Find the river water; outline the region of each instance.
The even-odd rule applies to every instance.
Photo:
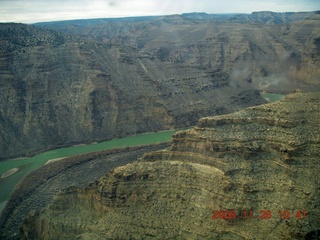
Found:
[[[175,131],[162,131],[164,132],[150,133],[126,137],[103,142],[90,144],[86,145],[80,145],[47,151],[32,157],[28,158],[4,161],[5,162],[0,162],[0,176],[5,173],[9,170],[14,168],[18,168],[20,170],[15,173],[5,178],[0,178],[0,214],[13,191],[15,186],[20,182],[22,178],[34,170],[45,164],[48,160],[69,156],[92,152],[110,149],[127,146],[133,146],[163,142],[170,140]]]
[[[82,145],[75,146],[57,149],[48,151],[29,158],[19,159],[0,162],[0,176],[5,173],[9,170],[15,168],[19,168],[19,171],[10,176],[4,178],[0,178],[0,214],[5,205],[13,191],[15,186],[20,182],[22,178],[34,170],[45,164],[49,160],[63,157],[92,152],[127,146],[134,146],[146,144],[150,144],[158,142],[164,142],[170,140],[175,131],[162,131],[164,132],[150,133],[126,137],[98,143],[94,144]],[[263,94],[261,95],[271,102],[277,101],[282,99],[285,95],[281,94]]]

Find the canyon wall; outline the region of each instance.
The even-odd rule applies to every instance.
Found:
[[[34,171],[25,177],[15,188],[5,208],[1,213],[0,220],[0,239],[20,239],[19,234],[21,225],[29,212],[39,211],[51,204],[55,195],[60,191],[70,186],[77,187],[85,187],[89,184],[99,179],[114,168],[135,161],[142,156],[146,152],[159,150],[168,147],[170,143],[161,143],[134,147],[127,147],[79,155],[65,158],[62,160],[53,162],[45,165]]]
[[[87,20],[71,22],[38,24],[42,27],[12,23],[0,24],[0,124],[0,159],[33,154],[37,152],[62,146],[109,139],[137,133],[184,127],[194,125],[200,117],[209,116],[233,112],[242,108],[265,103],[257,91],[290,92],[297,88],[313,91],[319,89],[319,62],[320,16],[317,12],[279,14],[267,12],[248,14],[244,19],[239,15],[230,18],[200,14],[193,14],[119,20]]]
[[[25,220],[21,230],[21,238],[26,239],[67,239],[73,238],[82,239],[258,239],[311,239],[318,236],[320,227],[319,214],[319,163],[320,135],[319,131],[320,107],[320,93],[297,93],[288,95],[283,101],[249,108],[230,114],[203,118],[199,120],[197,127],[186,131],[181,131],[175,134],[171,146],[164,150],[147,153],[140,160],[115,169],[99,180],[84,188],[68,188],[56,196],[54,202],[43,211],[32,212]]]
[[[243,80],[252,81],[258,89],[276,91],[290,91],[295,88],[303,87],[304,83],[319,85],[319,45],[320,33],[319,29],[320,19],[319,12],[276,13],[271,12],[255,12],[251,14],[226,15],[195,13],[167,16],[137,21],[121,21],[121,19],[113,19],[84,20],[55,22],[38,24],[41,26],[51,28],[61,32],[77,36],[83,39],[90,39],[105,43],[120,42],[137,49],[142,57],[158,58],[163,61],[184,62],[189,66],[208,70],[219,69],[229,74],[236,83]]]
[[[143,54],[130,46],[118,43],[107,44],[99,41],[81,40],[74,36],[66,36],[53,31],[21,24],[0,24],[0,40],[3,45],[0,55],[0,159],[33,154],[38,151],[79,143],[98,141],[133,134],[194,125],[199,117],[235,111],[244,107],[263,103],[264,100],[250,82],[245,81],[234,84],[228,74],[218,69],[205,69],[182,62],[163,61],[163,55],[159,49],[159,57]]]

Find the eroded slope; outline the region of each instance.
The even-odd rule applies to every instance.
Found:
[[[184,127],[195,124],[199,117],[231,112],[244,107],[263,103],[265,101],[248,81],[240,81],[235,85],[231,80],[230,75],[219,69],[204,69],[181,62],[164,61],[151,55],[142,55],[134,47],[118,43],[105,43],[93,40],[80,40],[75,37],[67,37],[52,31],[21,24],[0,24],[0,40],[6,47],[0,51],[0,159],[30,154],[63,145],[103,140],[137,133]]]
[[[56,196],[54,203],[42,212],[35,212],[29,215],[22,228],[22,234],[25,239],[54,239],[58,236],[62,239],[76,238],[81,239],[240,239],[303,239],[316,235],[320,227],[319,216],[319,161],[320,137],[319,130],[320,108],[320,93],[298,93],[289,95],[282,101],[257,107],[251,107],[232,114],[213,117],[202,118],[194,129],[179,132],[174,136],[172,145],[168,149],[147,154],[139,161],[115,169],[110,173],[85,189],[71,188]],[[234,220],[212,219],[212,210],[235,210],[238,216],[243,216],[243,210],[247,210],[247,219],[239,218]],[[289,219],[280,218],[279,210],[291,212]],[[297,218],[297,211],[306,211],[306,217]],[[269,210],[273,213],[269,220],[264,213]],[[249,211],[253,212],[253,217],[249,217]]]
[[[127,164],[141,157],[146,152],[167,148],[168,143],[158,143],[160,144],[145,145],[141,146],[121,148],[102,151],[64,158],[63,160],[53,162],[45,165],[39,168],[28,175],[16,186],[5,208],[1,213],[0,220],[0,239],[20,239],[19,234],[19,229],[23,221],[30,211],[39,211],[47,206],[52,202],[54,195],[63,189],[71,186],[76,187],[84,187],[104,176],[106,172],[111,171],[113,168]]]

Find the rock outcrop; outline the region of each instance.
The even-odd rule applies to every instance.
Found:
[[[251,14],[232,16],[228,19],[226,14],[220,21],[218,16],[198,13],[167,16],[142,21],[116,21],[102,23],[98,25],[92,20],[78,22],[62,22],[42,24],[42,26],[47,27],[85,39],[90,38],[104,43],[121,42],[138,50],[145,62],[147,58],[160,59],[162,63],[168,61],[172,63],[178,62],[183,63],[192,68],[200,68],[209,71],[219,69],[229,74],[236,83],[243,80],[252,81],[257,88],[262,90],[283,91],[290,91],[296,88],[303,87],[306,82],[319,86],[319,68],[318,39],[320,39],[320,14],[316,12],[283,13],[265,12],[255,12]]]
[[[176,133],[171,146],[165,150],[148,153],[139,161],[117,168],[86,188],[68,188],[56,196],[54,202],[44,210],[31,213],[26,219],[21,229],[21,238],[26,239],[62,239],[285,239],[309,239],[318,235],[320,227],[319,209],[320,192],[318,175],[320,168],[319,160],[320,138],[319,126],[320,112],[320,93],[297,93],[289,95],[282,101],[249,108],[230,114],[200,119],[197,126],[193,129]]]
[[[106,172],[110,171],[116,167],[124,165],[142,157],[145,152],[155,151],[168,147],[170,143],[160,143],[158,144],[146,145],[134,147],[129,147],[102,151],[64,158],[63,160],[58,161],[47,164],[34,171],[25,177],[15,188],[5,208],[1,213],[0,222],[0,239],[20,239],[19,234],[19,228],[26,216],[31,211],[39,211],[51,204],[53,198],[59,191],[68,187],[85,187],[89,184],[99,179],[104,176]]]
[[[111,43],[72,36],[66,36],[53,31],[22,24],[0,24],[0,39],[1,43],[0,64],[0,159],[33,154],[40,151],[66,145],[104,140],[132,134],[194,125],[200,117],[230,112],[249,106],[260,104],[265,101],[249,81],[239,81],[235,84],[228,73],[222,69],[212,68],[200,68],[199,63],[191,64],[181,61],[171,61],[167,48],[158,43],[159,48],[156,54],[139,51],[129,44]]]
[[[246,107],[260,104],[264,102],[257,91],[290,92],[298,88],[310,90],[319,89],[320,14],[315,13],[279,14],[267,12],[249,14],[251,21],[242,21],[196,14],[117,20],[94,20],[44,24],[40,27],[18,24],[0,24],[0,159],[32,154],[41,151],[67,145],[104,140],[132,134],[194,125],[201,117],[233,112]],[[44,27],[54,28],[62,32],[45,29]],[[281,18],[282,24],[274,24]]]

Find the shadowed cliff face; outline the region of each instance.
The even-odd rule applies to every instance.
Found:
[[[63,145],[107,139],[138,133],[189,126],[196,123],[197,119],[202,116],[231,112],[244,107],[263,103],[264,101],[249,82],[243,80],[234,85],[229,74],[220,69],[212,68],[201,68],[198,63],[192,66],[186,62],[167,60],[167,51],[161,48],[155,53],[140,52],[135,48],[124,44],[104,43],[98,41],[80,40],[75,37],[66,37],[55,32],[21,24],[0,24],[1,40],[6,47],[0,52],[0,144],[0,158],[9,158]]]
[[[21,229],[24,239],[64,239],[138,239],[142,238],[149,239],[230,239],[302,239],[316,234],[320,227],[319,216],[319,159],[320,135],[319,130],[320,108],[320,93],[301,94],[290,94],[280,102],[245,109],[235,113],[213,117],[202,118],[194,129],[178,132],[173,138],[173,143],[168,149],[147,154],[139,161],[115,169],[110,173],[85,189],[70,188],[57,195],[53,204],[41,212],[33,212],[25,221]],[[246,220],[238,217],[234,220],[212,219],[214,210],[235,210],[237,216],[244,216],[243,210],[247,210]],[[280,217],[279,210],[288,210],[291,214],[289,218]],[[295,214],[299,211],[306,211],[306,218],[300,216]],[[269,209],[272,214],[264,215]],[[253,212],[253,218],[250,217],[249,211]]]
[[[133,21],[100,22],[101,24],[72,23],[41,25],[57,29],[70,35],[64,35],[55,31],[21,24],[0,24],[0,124],[0,159],[31,154],[43,150],[71,144],[104,140],[137,133],[189,126],[195,124],[200,117],[232,112],[245,107],[264,103],[257,91],[289,92],[297,88],[312,90],[319,88],[319,41],[320,37],[319,14],[313,13],[287,14],[264,13],[252,13],[250,20],[241,21],[237,18],[228,20],[197,19],[197,16],[176,15]],[[273,25],[280,19],[284,24]]]

